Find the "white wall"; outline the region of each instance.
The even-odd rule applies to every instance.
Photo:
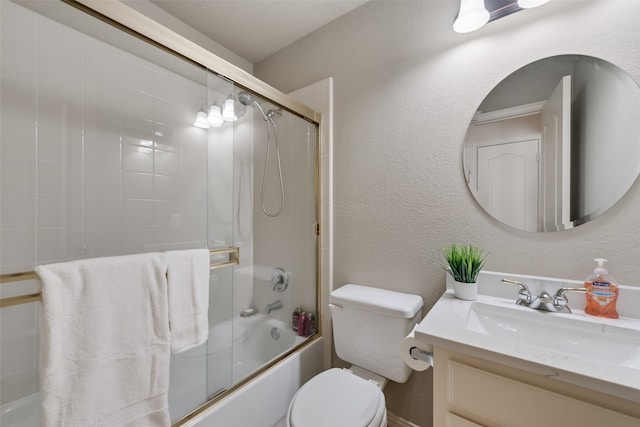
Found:
[[[458,1],[372,1],[254,66],[256,76],[285,92],[332,75],[334,81],[334,250],[333,269],[335,286],[353,282],[420,294],[429,308],[444,290],[444,273],[439,266],[439,249],[452,242],[479,244],[491,252],[487,268],[493,270],[581,279],[592,271],[592,258],[599,255],[609,259],[609,271],[623,284],[640,285],[637,270],[640,198],[640,187],[636,184],[622,201],[596,220],[566,232],[538,234],[516,231],[500,224],[481,210],[466,187],[462,170],[462,145],[469,121],[483,99],[498,82],[521,66],[547,56],[574,53],[600,57],[626,70],[636,81],[640,81],[640,32],[636,31],[640,13],[640,1],[567,1],[555,0],[540,8],[513,14],[476,32],[461,36],[450,29],[457,12]],[[389,385],[385,391],[390,410],[423,426],[430,425],[430,374],[415,374],[406,386]]]

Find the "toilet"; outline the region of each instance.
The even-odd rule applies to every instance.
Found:
[[[331,292],[329,305],[331,309],[335,350],[340,359],[353,364],[349,369],[332,368],[317,375],[303,385],[292,398],[286,420],[289,427],[387,427],[387,414],[382,390],[388,379],[402,383],[407,381],[412,370],[401,359],[400,344],[420,319],[423,302],[420,296],[352,284],[347,284]]]

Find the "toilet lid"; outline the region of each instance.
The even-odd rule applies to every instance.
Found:
[[[323,372],[310,380],[298,391],[291,406],[290,423],[292,427],[363,427],[369,425],[377,413],[379,405],[381,392],[379,388],[370,382],[338,368],[334,368]]]

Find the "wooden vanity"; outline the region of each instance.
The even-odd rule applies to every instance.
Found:
[[[542,311],[516,305],[514,290],[499,283],[506,273],[481,272],[477,300],[466,301],[455,298],[452,289],[447,290],[415,329],[415,338],[424,345],[419,350],[433,352],[434,384],[434,427],[640,427],[640,287],[620,286],[624,293],[620,310],[620,319],[604,319],[586,315],[582,310],[585,301],[572,300],[572,313]],[[516,279],[529,283],[539,283],[549,289],[574,287],[576,283],[555,279],[520,276]]]
[[[640,404],[632,401],[561,382],[543,375],[535,374],[471,356],[434,347],[434,427],[538,427],[542,426],[593,427],[640,427]]]

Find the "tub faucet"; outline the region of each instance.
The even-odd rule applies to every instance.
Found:
[[[265,309],[267,314],[271,313],[273,311],[277,310],[282,309],[283,305],[281,301],[282,300],[276,300],[276,301],[270,304],[267,304]]]

